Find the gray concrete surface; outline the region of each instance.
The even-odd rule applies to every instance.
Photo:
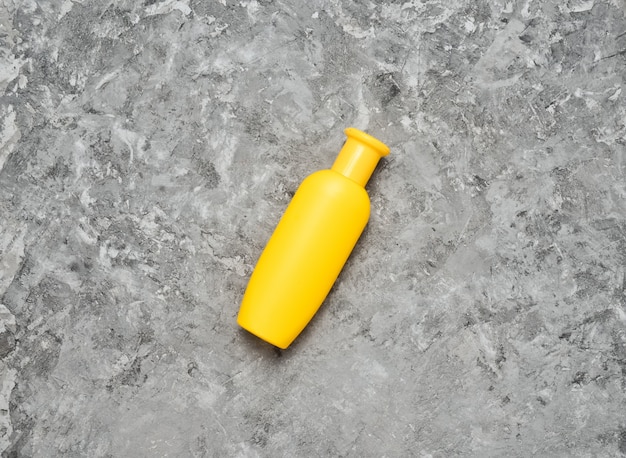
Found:
[[[249,457],[626,456],[626,212],[626,21],[624,0],[454,0],[355,2],[344,0],[294,2],[264,0],[172,1],[2,0],[0,8],[0,446],[6,457]],[[331,166],[347,125],[365,129],[393,148],[368,186],[372,201],[371,222],[321,311],[292,348],[281,353],[236,327],[235,315],[253,265],[299,182],[310,172]]]

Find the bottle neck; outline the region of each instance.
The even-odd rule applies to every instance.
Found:
[[[365,187],[380,159],[389,153],[389,149],[386,145],[375,138],[361,131],[354,128],[347,128],[345,132],[347,139],[331,169],[354,181],[361,186]]]

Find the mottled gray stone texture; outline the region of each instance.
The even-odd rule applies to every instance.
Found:
[[[499,456],[616,457],[626,455],[626,8],[624,0],[489,0],[329,1],[243,0],[192,1],[0,0],[0,449],[5,457],[400,457]],[[368,131],[392,147],[368,185],[373,210],[369,225],[319,313],[290,349],[281,352],[239,328],[235,320],[247,280],[270,234],[304,176],[332,165],[349,125]]]

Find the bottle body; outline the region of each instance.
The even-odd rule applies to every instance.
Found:
[[[361,234],[369,218],[370,208],[369,198],[364,188],[333,170],[321,170],[307,177],[298,189],[269,241],[256,266],[243,299],[238,318],[239,325],[250,332],[280,348],[287,348],[307,324],[322,304]]]

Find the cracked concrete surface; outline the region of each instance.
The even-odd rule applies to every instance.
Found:
[[[188,1],[2,0],[0,6],[0,448],[6,457],[243,456],[625,456],[626,452],[626,108],[622,91],[626,72],[626,6],[623,0],[424,1],[382,2]],[[290,349],[282,353],[237,328],[234,317],[254,263],[298,184],[308,174],[332,164],[347,126],[362,128],[392,147],[367,187],[373,204],[371,222],[319,314]]]

